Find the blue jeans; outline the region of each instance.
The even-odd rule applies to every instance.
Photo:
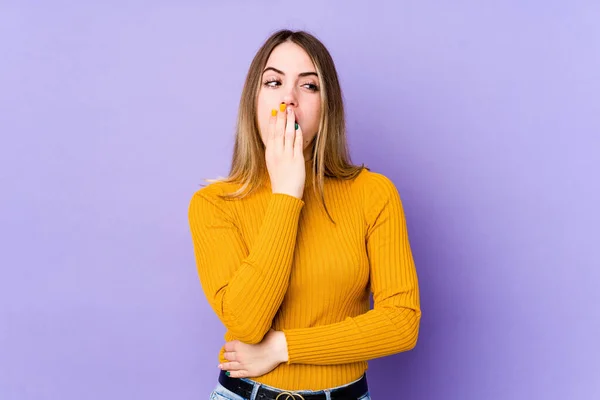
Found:
[[[209,400],[255,400],[256,394],[260,386],[262,386],[269,389],[280,390],[280,389],[275,388],[255,382],[244,378],[242,379],[254,385],[254,389],[251,398],[244,398],[230,391],[218,383],[211,394]],[[330,391],[345,387],[355,382],[352,382],[349,384],[319,391],[295,391],[292,393],[301,395],[312,394],[325,394],[327,399],[330,399]],[[368,392],[365,394],[355,400],[372,400]],[[296,396],[295,399],[299,399],[301,398]],[[285,399],[285,396],[281,397]]]

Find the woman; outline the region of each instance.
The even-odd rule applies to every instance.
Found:
[[[342,94],[333,60],[322,43],[309,33],[284,30],[272,35],[259,50],[250,66],[241,98],[232,165],[228,178],[213,182],[195,193],[190,203],[189,220],[200,281],[209,303],[227,329],[226,342],[220,353],[219,383],[210,398],[239,400],[246,399],[369,399],[366,372],[368,360],[412,349],[416,344],[421,313],[417,280],[400,198],[394,184],[382,175],[351,164],[346,142]],[[374,308],[369,310],[370,290],[374,297]]]

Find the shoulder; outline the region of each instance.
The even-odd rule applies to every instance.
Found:
[[[365,169],[357,176],[355,183],[357,190],[357,195],[361,196],[363,206],[364,214],[368,222],[376,219],[385,209],[392,210],[402,213],[402,207],[399,193],[395,184],[389,177],[383,174]]]
[[[189,207],[189,212],[202,210],[217,209],[223,210],[227,208],[227,203],[230,202],[222,197],[229,193],[235,192],[241,186],[237,184],[220,181],[214,181],[194,192],[190,200]]]
[[[364,196],[365,195],[370,198],[377,197],[377,198],[382,197],[386,198],[398,196],[398,191],[393,181],[385,175],[381,173],[371,171],[365,168],[356,178],[355,183]]]

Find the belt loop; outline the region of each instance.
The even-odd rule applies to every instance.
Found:
[[[330,390],[326,389],[323,391],[325,392],[326,400],[331,400],[331,395]]]
[[[249,400],[255,400],[257,395],[257,393],[261,385],[261,384],[257,382],[253,382],[254,386]]]

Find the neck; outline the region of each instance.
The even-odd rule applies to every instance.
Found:
[[[305,148],[304,147],[303,153],[305,161],[310,161],[312,162],[314,150],[314,139],[313,141],[310,145]]]

